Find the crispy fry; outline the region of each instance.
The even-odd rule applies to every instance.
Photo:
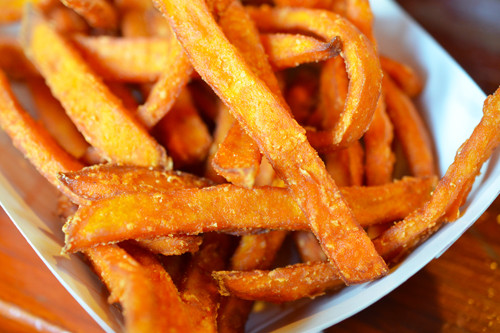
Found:
[[[199,332],[217,332],[217,313],[218,303],[220,296],[218,292],[216,283],[212,278],[212,272],[217,270],[224,269],[232,245],[232,241],[228,235],[218,234],[209,234],[204,236],[204,241],[199,252],[195,254],[186,273],[186,276],[182,288],[182,298],[189,307],[197,309],[190,318]]]
[[[27,81],[30,90],[37,109],[37,114],[47,130],[66,151],[76,158],[81,158],[85,153],[89,145],[78,131],[66,114],[60,103],[52,95],[49,89],[41,79],[32,79]]]
[[[231,259],[231,269],[236,270],[249,270],[261,268],[261,269],[270,267],[275,257],[276,253],[279,249],[286,235],[286,232],[280,231],[271,231],[266,233],[255,235],[248,235],[242,236],[239,245]]]
[[[7,78],[0,70],[0,126],[10,137],[15,147],[21,151],[26,157],[48,181],[59,189],[73,200],[77,200],[74,194],[61,184],[57,178],[57,174],[60,170],[66,172],[81,169],[82,165],[73,159],[72,156],[62,149],[46,130],[32,119],[27,112],[23,110],[12,93]]]
[[[135,193],[139,192],[154,193],[158,191],[170,191],[190,187],[200,188],[212,185],[211,181],[178,171],[168,171],[158,168],[150,168],[135,166],[124,166],[105,164],[88,167],[75,172],[67,172],[59,175],[59,180],[71,191],[84,200],[96,201],[127,193]]]
[[[225,38],[201,0],[187,3],[179,0],[164,1],[158,0],[155,4],[168,19],[197,72],[207,81],[229,106],[232,113],[257,142],[261,150],[269,159],[279,174],[285,181],[308,219],[311,229],[320,240],[325,251],[331,261],[337,266],[342,277],[347,283],[357,283],[377,278],[387,273],[387,266],[376,252],[370,240],[357,222],[334,183],[328,175],[322,162],[306,140],[304,131],[289,115],[286,107],[256,76],[243,60],[237,51]],[[333,34],[344,33],[335,29],[346,24],[337,16],[323,12],[316,19],[327,20],[333,27]],[[358,67],[354,72],[374,69],[380,75],[380,71],[376,57],[370,68]],[[339,139],[343,140],[348,128],[341,125]],[[379,92],[370,91],[365,94],[375,97],[373,112]],[[354,131],[349,131],[349,138],[356,137]],[[222,53],[225,62],[218,61]],[[204,32],[194,34],[193,31]],[[361,94],[363,99],[368,96]]]
[[[327,170],[335,181],[338,186],[363,185],[364,167],[363,161],[364,153],[363,148],[359,142],[355,142],[346,148],[328,153],[325,157],[325,162]]]
[[[372,45],[367,38],[359,34],[359,31],[346,20],[330,12],[318,10],[312,10],[297,8],[272,8],[263,6],[259,8],[247,8],[259,28],[265,30],[302,29],[320,36],[325,40],[329,40],[334,37],[339,37],[343,45],[341,54],[345,61],[349,77],[349,88],[344,109],[337,124],[333,131],[317,132],[308,132],[308,138],[313,146],[319,150],[323,150],[332,145],[346,145],[359,139],[367,129],[372,119],[380,93],[381,79],[382,75],[378,58]]]
[[[188,252],[193,253],[197,252],[202,241],[202,236],[184,236],[178,235],[174,237],[170,236],[163,236],[155,239],[151,239],[137,240],[137,244],[142,247],[154,253],[161,254],[167,256],[180,255]]]
[[[214,131],[212,144],[209,151],[205,167],[205,176],[210,179],[217,183],[222,183],[226,182],[222,176],[218,175],[216,171],[212,162],[219,148],[220,143],[224,140],[228,132],[234,123],[234,117],[230,114],[228,109],[226,105],[219,101],[217,108],[218,108],[218,113],[216,119],[216,126]]]
[[[325,290],[338,288],[345,285],[340,278],[338,272],[333,265],[326,263],[316,263],[314,264],[298,264],[288,267],[278,268],[271,271],[263,271],[257,270],[245,272],[235,271],[222,271],[214,272],[213,275],[219,285],[219,290],[222,295],[233,295],[243,299],[252,300],[263,300],[271,302],[279,303],[296,300],[300,298],[308,297],[312,298],[324,294]]]
[[[116,29],[118,25],[118,16],[116,10],[110,3],[105,0],[61,0],[62,3],[68,7],[74,10],[88,22],[90,26],[97,28],[112,30]]]
[[[364,135],[365,159],[365,177],[367,186],[380,185],[389,183],[392,179],[395,160],[395,156],[392,150],[393,134],[393,126],[387,114],[383,95],[379,100],[372,122],[368,130]]]
[[[119,161],[125,163],[138,163],[149,166],[161,165],[171,168],[171,162],[167,157],[165,151],[124,107],[116,97],[112,95],[99,78],[93,74],[83,61],[69,45],[50,26],[38,13],[31,11],[25,18],[22,35],[23,45],[27,53],[43,75],[53,94],[61,103],[70,117],[89,143],[98,149],[103,156],[112,161]],[[86,89],[74,89],[79,86]]]
[[[275,34],[261,34],[260,38],[272,66],[277,70],[294,67],[304,63],[322,61],[337,56],[341,47],[339,38],[335,38],[329,42],[323,42],[315,38],[298,34],[292,34],[279,33]]]
[[[168,150],[173,160],[175,168],[181,168],[187,165],[195,165],[205,160],[212,142],[212,138],[206,125],[199,115],[192,102],[190,94],[188,90],[184,89],[176,101],[171,111],[165,115],[158,125],[154,129],[155,136]]]
[[[483,117],[469,138],[459,149],[454,161],[448,168],[444,177],[440,180],[429,201],[423,206],[406,217],[387,231],[374,241],[377,250],[388,259],[395,258],[409,250],[427,238],[432,230],[436,230],[446,221],[442,218],[453,205],[456,199],[460,198],[463,193],[462,191],[470,186],[471,182],[478,174],[482,165],[491,155],[493,151],[500,143],[500,87],[495,93],[486,99],[483,109]]]
[[[248,188],[252,188],[260,167],[262,156],[256,144],[244,131],[238,124],[234,124],[228,132],[226,138],[219,146],[217,151],[212,161],[212,167],[216,172],[230,182]]]
[[[210,231],[229,232],[254,232],[262,229],[309,230],[308,224],[300,208],[293,200],[286,188],[268,187],[247,189],[227,184],[199,189],[184,189],[162,192],[133,192],[98,201],[88,206],[81,206],[73,217],[69,219],[64,228],[66,235],[66,250],[73,252],[89,246],[131,239],[144,239],[173,234],[197,234]],[[406,178],[395,183],[374,187],[353,187],[343,188],[341,192],[346,199],[359,222],[364,226],[396,220],[405,216],[427,200],[435,182],[432,178],[424,179]],[[238,210],[233,209],[237,206],[242,207]],[[143,179],[154,179],[152,176]]]
[[[249,65],[252,72],[262,80],[276,97],[284,102],[277,80],[267,59],[264,48],[260,40],[258,31],[254,24],[239,1],[225,0],[216,3],[217,13],[221,29],[227,38],[241,54]],[[250,188],[253,186],[261,161],[261,153],[252,138],[246,134],[240,124],[235,123],[221,143],[212,162],[215,170],[226,179],[235,184]]]
[[[167,39],[158,37],[130,38],[120,38],[104,36],[92,37],[78,35],[73,37],[73,41],[85,60],[103,79],[111,81],[118,81],[138,83],[152,82],[158,79],[163,71],[168,67],[171,60],[171,44],[178,43],[173,39]],[[177,57],[177,51],[173,54]]]
[[[150,128],[160,121],[163,117],[171,108],[183,89],[190,79],[193,69],[181,46],[177,41],[171,32],[168,39],[169,43],[168,54],[168,66],[164,67],[158,80],[154,85],[145,103],[138,108],[138,116],[145,125]]]
[[[134,255],[135,259],[124,250],[117,246],[108,246],[89,249],[85,252],[92,262],[95,269],[104,281],[111,293],[109,303],[120,301],[124,309],[126,329],[129,332],[149,332],[157,330],[182,330],[190,327],[194,330],[190,320],[190,316],[182,304],[174,284],[159,262],[149,254],[135,248]]]
[[[417,176],[428,176],[436,174],[434,157],[432,151],[431,140],[427,129],[415,106],[406,94],[400,90],[388,75],[385,75],[383,81],[385,99],[387,106],[387,112],[394,126],[395,133],[403,148],[403,151],[408,162],[412,175]]]
[[[418,75],[414,69],[406,65],[391,58],[383,56],[380,56],[380,60],[382,68],[398,85],[409,97],[415,97],[422,91],[423,87],[423,83],[422,78]]]
[[[307,231],[296,231],[293,233],[293,237],[301,258],[304,263],[311,262],[323,261],[327,261],[327,257],[322,250],[320,245],[315,236],[311,232]]]

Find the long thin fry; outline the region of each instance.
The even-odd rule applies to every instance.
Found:
[[[423,121],[416,108],[408,96],[398,88],[391,78],[385,75],[383,81],[385,99],[387,106],[387,112],[394,126],[395,133],[403,148],[403,151],[408,162],[412,175],[417,176],[428,176],[436,174],[435,165],[431,142],[428,131]]]
[[[382,68],[398,85],[409,97],[415,97],[422,91],[423,87],[423,82],[421,77],[416,73],[414,69],[408,66],[389,57],[381,56],[380,60]]]
[[[393,172],[395,160],[395,156],[391,148],[394,137],[392,124],[387,114],[384,97],[381,97],[377,106],[372,123],[363,138],[365,149],[365,174],[366,184],[370,186],[377,185],[381,185],[390,182],[393,178]]]
[[[119,99],[112,95],[99,78],[93,74],[84,62],[62,37],[56,33],[46,21],[36,12],[30,11],[24,20],[22,36],[23,45],[28,55],[41,72],[54,95],[61,103],[70,117],[89,143],[98,149],[101,154],[112,161],[119,161],[125,163],[138,163],[149,166],[161,165],[171,168],[171,162],[167,157],[165,151],[147,132],[132,115],[124,108]]]
[[[165,256],[181,255],[188,252],[193,253],[197,252],[202,241],[202,236],[184,236],[178,235],[176,236],[166,236],[160,237],[153,239],[137,240],[137,244],[142,247],[154,253],[161,254]]]
[[[341,275],[347,283],[358,283],[376,278],[387,273],[387,266],[377,253],[368,237],[356,221],[352,213],[342,198],[338,189],[327,173],[322,162],[307,141],[303,130],[289,115],[287,109],[256,76],[241,57],[237,50],[229,43],[213,19],[206,6],[202,1],[158,0],[155,4],[168,19],[197,72],[207,81],[229,106],[232,112],[247,132],[251,134],[279,174],[283,178],[306,215],[312,230],[321,241],[323,247],[330,260],[338,267]],[[321,12],[320,19],[328,21],[333,28],[333,34],[337,33],[335,29],[346,24],[340,17]],[[380,75],[380,70],[375,57],[372,69]],[[375,95],[375,104],[380,91],[372,91],[366,95]],[[348,128],[341,125],[342,139]],[[356,69],[364,72],[364,65]],[[193,35],[193,31],[204,31]]]
[[[16,79],[23,79],[33,77],[38,77],[39,75],[36,69],[26,57],[21,47],[16,39],[10,37],[0,36],[0,69],[4,71],[9,77]]]
[[[391,259],[411,249],[429,236],[431,231],[440,227],[444,221],[443,217],[456,200],[461,195],[463,190],[468,188],[479,172],[482,165],[491,155],[493,151],[500,143],[500,87],[495,93],[486,99],[483,109],[483,117],[471,135],[459,149],[454,161],[448,168],[444,177],[440,180],[429,201],[423,206],[409,215],[402,221],[390,228],[374,241],[376,248],[384,257]]]
[[[81,206],[73,217],[69,219],[64,228],[66,235],[66,251],[75,251],[92,245],[131,239],[143,239],[172,234],[197,234],[211,231],[248,233],[264,229],[309,230],[308,223],[299,207],[285,188],[269,187],[246,189],[231,185],[220,185],[201,189],[187,189],[163,192],[153,192],[145,191],[133,192],[98,201],[88,206]],[[433,178],[425,179],[406,178],[401,181],[391,184],[375,187],[348,187],[341,190],[359,222],[364,226],[396,220],[405,216],[427,200],[435,182]],[[240,210],[233,210],[238,205]]]
[[[67,172],[81,169],[83,166],[64,150],[60,147],[46,130],[32,119],[28,113],[20,106],[13,94],[7,79],[4,74],[0,70],[0,126],[11,138],[13,143],[32,163],[44,177],[46,177],[50,182],[73,200],[79,200],[73,193],[61,184],[57,178],[57,173],[60,171]]]
[[[59,102],[52,95],[49,89],[41,79],[30,79],[27,82],[37,109],[37,113],[40,119],[43,123],[45,127],[63,148],[75,158],[79,158],[83,156],[89,146],[83,137],[78,131],[67,115]]]
[[[328,42],[324,42],[312,37],[298,34],[293,34],[277,33],[275,34],[261,34],[260,38],[272,66],[277,70],[288,68],[296,67],[301,64],[321,61],[337,56],[341,48],[340,41],[337,37]]]
[[[213,276],[218,281],[221,295],[230,295],[249,300],[262,300],[279,303],[296,300],[300,298],[308,297],[312,298],[324,294],[325,290],[337,288],[344,286],[344,284],[340,278],[337,270],[331,264],[325,263],[317,263],[313,265],[305,264],[298,264],[288,267],[278,268],[271,271],[261,271],[257,270],[245,272],[233,271],[224,271],[214,272]]]

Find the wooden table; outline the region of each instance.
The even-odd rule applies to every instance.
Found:
[[[492,332],[500,330],[500,200],[498,199],[469,231],[438,259],[432,262],[398,289],[361,313],[327,330],[329,332]],[[31,332],[35,331],[56,332],[67,330],[74,332],[100,332],[101,330],[55,279],[2,211],[0,211],[0,291],[0,332]],[[494,91],[500,83],[500,0],[473,1],[467,0],[399,0],[400,4],[409,12],[450,52],[488,94]]]

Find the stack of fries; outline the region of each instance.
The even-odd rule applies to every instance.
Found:
[[[276,0],[272,3],[232,0],[43,0],[9,3],[0,16],[1,23],[23,20],[19,40],[0,37],[0,126],[43,176],[61,191],[61,202],[70,201],[72,205],[61,205],[66,243],[63,252],[82,252],[109,290],[109,303],[121,303],[128,332],[173,331],[243,331],[254,300],[283,302],[321,295],[327,291],[384,277],[390,268],[445,223],[457,219],[478,172],[500,142],[500,89],[485,101],[482,120],[461,148],[443,178],[438,181],[429,132],[411,99],[419,94],[424,84],[411,67],[379,54],[372,29],[373,18],[368,0]],[[19,106],[6,78],[24,82],[29,88],[36,106],[36,120]],[[303,261],[276,268],[274,259],[288,235]],[[404,153],[396,159],[395,145]],[[404,164],[406,173],[394,171]]]

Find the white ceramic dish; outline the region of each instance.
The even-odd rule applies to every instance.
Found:
[[[373,0],[372,6],[376,19],[375,30],[381,52],[415,67],[426,81],[426,86],[417,103],[425,118],[432,134],[441,175],[452,162],[458,147],[470,134],[482,115],[482,104],[486,96],[470,78],[436,42],[407,16],[395,3],[389,0]],[[39,256],[63,285],[100,325],[106,332],[121,331],[123,327],[121,316],[114,308],[106,303],[106,293],[102,285],[78,255],[64,256],[59,254],[64,241],[60,223],[55,215],[56,203],[56,192],[12,146],[3,131],[0,138],[0,203],[4,209]],[[413,252],[410,256],[389,275],[377,281],[347,288],[336,294],[320,297],[314,300],[305,300],[279,306],[269,305],[262,310],[251,315],[247,328],[250,332],[272,331],[287,332],[317,331],[334,324],[364,309],[400,285],[424,266],[443,252],[466,231],[498,195],[500,188],[500,173],[499,152],[497,152],[483,168],[482,176],[478,177],[464,209],[465,213],[459,220],[444,227]],[[21,88],[17,93],[23,103],[29,108],[29,100],[23,98],[24,93]]]

